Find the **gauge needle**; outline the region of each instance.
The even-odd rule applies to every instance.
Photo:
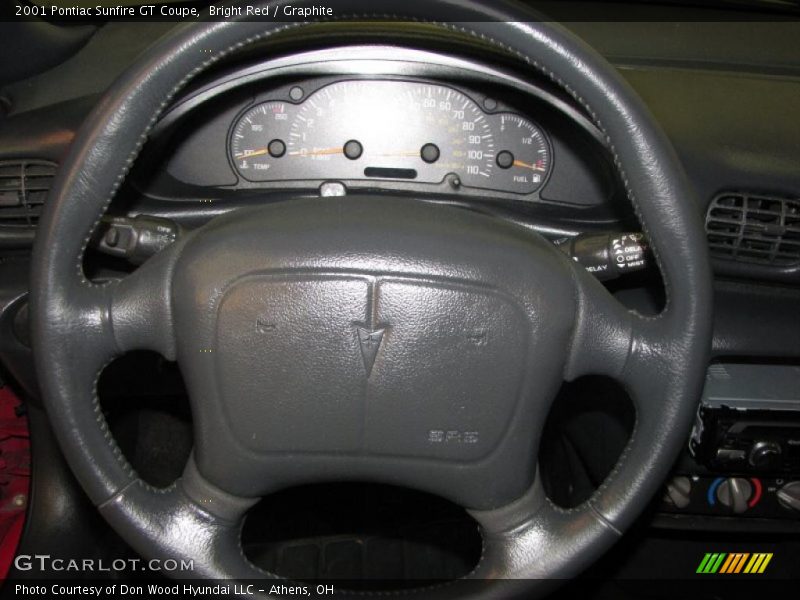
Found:
[[[405,151],[391,152],[381,153],[377,156],[388,157],[416,157],[420,155],[420,150],[416,150],[412,151]]]
[[[344,151],[343,147],[337,147],[335,148],[329,148],[310,151],[295,151],[287,153],[291,156],[314,156],[329,155],[340,154]]]
[[[250,151],[250,150],[246,151],[235,156],[237,159],[246,158],[264,155],[268,153],[268,148],[260,148],[262,149],[254,150]]]
[[[527,168],[537,171],[545,171],[545,169],[541,167],[527,163],[524,162],[519,160],[514,160],[513,165],[515,166]]]

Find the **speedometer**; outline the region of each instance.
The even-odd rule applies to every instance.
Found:
[[[463,185],[481,184],[478,178],[490,179],[494,164],[494,141],[489,121],[486,116],[473,101],[457,91],[447,87],[428,85],[419,85],[409,92],[410,110],[423,125],[428,138],[431,152],[441,160],[440,168],[461,175]],[[423,152],[421,158],[426,159]]]

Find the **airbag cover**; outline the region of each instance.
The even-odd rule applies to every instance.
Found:
[[[561,379],[575,309],[567,260],[541,237],[500,220],[459,209],[412,200],[363,197],[298,201],[237,212],[217,219],[188,239],[177,265],[172,294],[180,362],[192,399],[197,435],[195,457],[201,473],[220,488],[241,495],[259,495],[287,485],[322,479],[378,480],[421,487],[481,507],[512,499],[529,486],[534,472],[537,423],[543,419]]]

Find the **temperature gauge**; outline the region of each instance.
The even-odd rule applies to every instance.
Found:
[[[237,122],[231,134],[231,158],[238,172],[247,179],[252,181],[274,179],[277,171],[280,171],[280,161],[285,160],[290,122],[289,113],[291,106],[283,102],[266,102],[253,107],[243,114]]]

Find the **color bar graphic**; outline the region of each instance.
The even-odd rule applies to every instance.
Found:
[[[772,559],[773,553],[758,553],[752,555],[752,558],[745,568],[744,573],[750,573],[754,574],[759,573],[763,573],[771,559]]]
[[[728,554],[728,558],[718,573],[727,574],[739,573],[744,566],[746,559],[751,555],[748,553],[732,553]]]
[[[696,572],[706,574],[711,574],[716,573],[726,556],[726,553],[706,553]]]
[[[695,573],[702,574],[759,574],[764,572],[773,555],[772,553],[706,553],[698,567]]]

